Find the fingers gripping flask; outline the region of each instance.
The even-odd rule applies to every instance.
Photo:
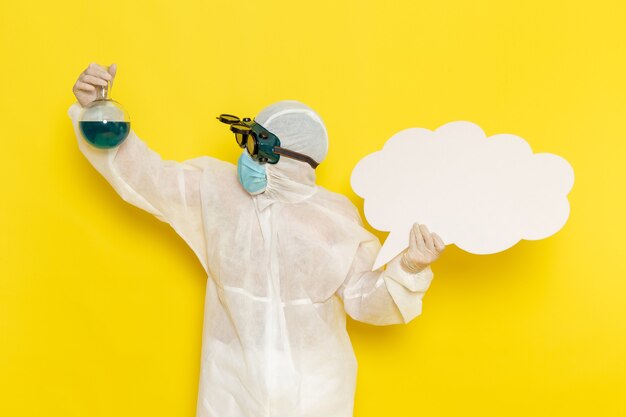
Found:
[[[92,145],[97,148],[104,149],[108,149],[113,148],[121,144],[127,137],[130,131],[130,119],[126,110],[117,102],[110,97],[111,83],[107,79],[107,86],[96,86],[97,98],[93,101],[85,106],[79,119],[79,125],[82,136]]]

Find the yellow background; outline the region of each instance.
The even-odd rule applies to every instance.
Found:
[[[205,280],[200,263],[170,227],[122,201],[80,154],[67,113],[75,80],[90,62],[119,64],[112,95],[129,110],[135,132],[166,159],[181,160],[207,154],[235,162],[239,152],[230,133],[213,116],[224,111],[249,116],[278,99],[298,99],[320,112],[330,132],[330,155],[317,174],[320,185],[349,196],[362,209],[362,201],[349,189],[350,172],[360,158],[380,148],[394,132],[410,127],[436,128],[449,121],[468,120],[479,124],[488,134],[513,133],[528,139],[535,152],[553,152],[568,159],[576,173],[570,220],[560,232],[544,241],[522,242],[504,253],[487,256],[470,255],[451,245],[433,267],[436,278],[424,299],[424,314],[406,326],[377,327],[351,322],[349,328],[360,365],[355,416],[626,416],[626,302],[624,165],[626,106],[626,7],[624,1],[460,1],[342,2],[254,1],[102,2],[2,2],[0,9],[0,93],[2,137],[0,243],[0,416],[194,416],[196,404]]]

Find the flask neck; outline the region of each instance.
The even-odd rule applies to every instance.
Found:
[[[105,86],[97,86],[96,91],[96,100],[110,100],[110,96],[111,84],[109,80],[107,80],[107,85]]]

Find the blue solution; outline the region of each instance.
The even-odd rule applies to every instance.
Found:
[[[108,149],[113,148],[121,144],[127,137],[130,131],[130,122],[108,121],[80,121],[79,126],[82,134],[85,139],[95,147],[103,149]]]

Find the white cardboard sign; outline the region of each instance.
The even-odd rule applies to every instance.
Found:
[[[442,238],[446,244],[454,244],[465,251],[476,254],[490,254],[506,250],[522,239],[535,240],[546,238],[560,230],[568,218],[570,209],[567,195],[573,186],[574,173],[570,164],[560,156],[548,153],[533,153],[529,144],[519,136],[508,134],[499,134],[488,137],[478,125],[465,121],[456,121],[444,125],[433,131],[421,128],[412,128],[400,131],[387,141],[382,149],[363,158],[355,167],[351,176],[351,185],[356,194],[364,198],[364,210],[367,220],[375,229],[390,232],[375,262],[374,269],[382,266],[408,247],[410,229],[414,222],[422,223]]]

